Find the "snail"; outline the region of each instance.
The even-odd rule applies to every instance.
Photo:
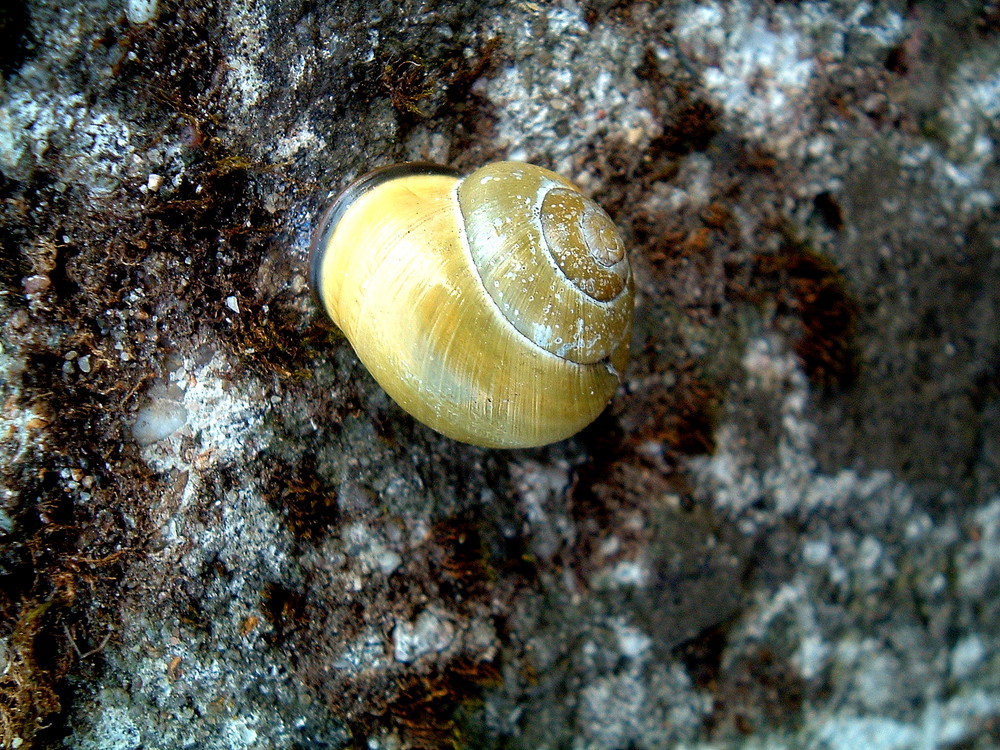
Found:
[[[450,438],[485,447],[533,447],[559,441],[576,433],[599,416],[621,381],[628,355],[634,296],[631,270],[622,238],[609,216],[569,181],[546,169],[514,161],[489,164],[464,177],[448,167],[423,163],[398,164],[374,170],[348,185],[325,213],[312,238],[309,282],[316,298],[382,388],[411,416]]]

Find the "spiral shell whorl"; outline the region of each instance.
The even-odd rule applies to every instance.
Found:
[[[503,162],[485,166],[459,182],[458,199],[469,249],[486,290],[506,319],[523,335],[548,352],[573,362],[589,365],[606,359],[617,373],[624,364],[631,321],[631,273],[620,237],[610,219],[596,203],[581,195],[572,184],[552,171],[526,164]]]

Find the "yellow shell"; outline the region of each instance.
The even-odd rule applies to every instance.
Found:
[[[565,439],[591,422],[603,409],[620,382],[627,359],[633,307],[632,276],[624,245],[608,214],[565,179],[548,170],[514,161],[486,165],[463,179],[450,169],[428,164],[399,164],[367,174],[346,189],[328,210],[313,239],[311,279],[314,292],[376,380],[401,407],[423,423],[456,440],[487,447],[530,447]]]

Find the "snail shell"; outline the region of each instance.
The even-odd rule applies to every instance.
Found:
[[[632,276],[624,244],[610,217],[571,183],[551,171],[523,163],[503,162],[486,165],[464,178],[446,167],[415,163],[383,167],[360,178],[339,195],[318,226],[313,239],[310,278],[313,291],[375,379],[400,406],[423,423],[456,440],[487,447],[530,447],[562,440],[586,426],[603,410],[622,378],[627,359],[633,308]]]

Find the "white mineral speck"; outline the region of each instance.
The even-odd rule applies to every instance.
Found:
[[[236,296],[230,296],[226,298],[225,303],[228,308],[235,313],[239,314],[240,310],[237,298]]]
[[[170,389],[155,385],[150,391],[146,404],[138,410],[132,430],[134,439],[141,445],[148,445],[167,438],[183,426],[187,419],[187,410],[180,401],[180,390],[175,387]]]
[[[618,644],[620,652],[625,656],[629,658],[637,658],[650,649],[652,643],[652,639],[639,629],[632,627],[617,621],[614,625],[614,629],[618,639]]]
[[[454,628],[451,622],[431,610],[424,610],[414,623],[398,622],[393,630],[394,654],[396,660],[403,663],[409,663],[426,654],[443,652],[454,640]]]
[[[956,644],[951,654],[951,670],[953,678],[959,680],[968,678],[977,671],[988,654],[987,646],[979,635],[974,633],[963,638]]]
[[[148,191],[155,192],[162,186],[163,178],[160,174],[152,173],[148,177],[147,184],[146,186]]]
[[[154,20],[158,11],[158,4],[157,0],[126,0],[126,15],[130,23],[138,25],[148,23]]]
[[[392,574],[402,563],[402,557],[397,553],[390,550],[386,550],[377,556],[378,566],[382,573],[387,576]]]

